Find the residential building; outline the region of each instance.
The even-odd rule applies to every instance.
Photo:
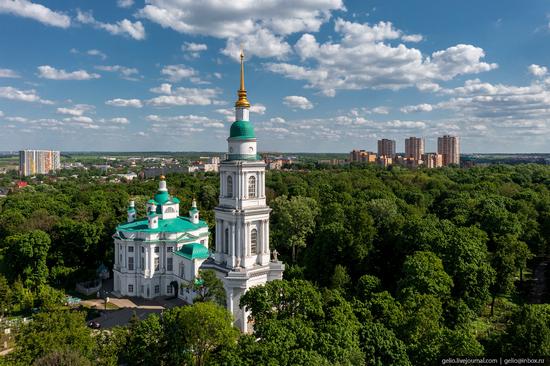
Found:
[[[417,161],[422,160],[422,156],[424,153],[424,148],[425,144],[423,138],[414,137],[410,137],[405,140],[405,158],[411,158]]]
[[[387,157],[392,158],[395,156],[396,152],[396,144],[395,140],[383,139],[382,140],[378,140],[378,157],[382,157],[383,156]]]
[[[443,166],[443,155],[436,153],[426,153],[422,155],[422,159],[424,164],[427,168],[438,168]]]
[[[444,135],[444,136],[438,138],[438,150],[437,152],[443,156],[443,165],[446,166],[453,164],[458,165],[460,164],[460,156],[459,137],[457,136]]]
[[[393,161],[394,160],[390,157],[386,156],[381,156],[377,159],[377,163],[382,166],[384,167],[388,167],[388,166],[392,165]]]
[[[60,151],[42,150],[23,150],[19,152],[19,170],[20,176],[30,176],[40,174],[48,174],[51,172],[56,171],[61,169],[60,156]]]
[[[353,163],[353,162],[362,163],[375,163],[377,157],[375,153],[373,152],[362,150],[352,150],[354,151],[350,152],[349,161]]]

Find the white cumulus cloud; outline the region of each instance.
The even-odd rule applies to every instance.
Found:
[[[401,43],[393,46],[392,41],[403,37],[403,32],[395,28],[388,22],[381,22],[374,25],[355,23],[338,19],[335,23],[335,30],[341,40],[319,43],[313,34],[306,34],[301,36],[294,46],[295,51],[305,65],[286,63],[269,63],[265,65],[268,70],[291,79],[306,81],[306,87],[318,89],[327,96],[334,96],[337,90],[386,89],[396,90],[415,86],[423,90],[433,90],[438,88],[437,82],[450,80],[458,75],[479,73],[496,69],[498,64],[482,62],[485,55],[483,49],[471,45],[461,44],[437,51],[428,56],[423,54],[417,49],[408,47]]]
[[[431,104],[423,103],[424,104],[414,105],[405,106],[399,109],[403,113],[425,112],[431,112],[434,108]]]
[[[173,82],[177,82],[183,80],[181,79],[189,78],[196,75],[196,71],[192,68],[182,65],[167,65],[161,70],[161,74],[166,75],[167,79]]]
[[[539,77],[545,76],[548,72],[548,71],[547,67],[534,64],[533,64],[528,67],[528,71],[534,76]]]
[[[150,89],[151,92],[158,94],[166,94],[168,95],[172,93],[172,85],[168,83],[162,83],[160,86],[156,87]]]
[[[53,104],[52,101],[42,99],[33,89],[29,90],[20,90],[10,86],[5,87],[0,87],[0,98],[4,98],[10,100],[22,101],[27,102],[37,102],[43,104]]]
[[[27,0],[0,0],[0,13],[6,13],[22,17],[33,19],[47,25],[63,28],[67,28],[71,25],[71,21],[70,17],[60,12],[54,11],[40,4],[37,4]]]
[[[76,19],[83,24],[87,24],[91,25],[96,28],[104,30],[114,35],[126,35],[136,40],[144,40],[146,36],[145,29],[140,21],[133,22],[127,19],[121,20],[113,24],[109,23],[100,22],[94,18],[91,12],[83,12],[78,9]]]
[[[96,49],[91,49],[86,52],[88,55],[100,57],[103,61],[104,60],[107,58],[107,55],[104,53]]]
[[[117,6],[123,8],[128,8],[134,5],[134,0],[117,0]]]
[[[101,65],[94,67],[97,69],[103,71],[117,73],[123,78],[129,80],[139,80],[134,77],[139,74],[139,72],[136,68],[132,68],[119,65]]]
[[[206,105],[219,104],[221,103],[215,99],[220,93],[219,89],[206,88],[202,89],[198,88],[187,88],[181,87],[171,91],[171,94],[167,95],[163,95],[153,98],[148,101],[149,104],[156,107],[176,106],[193,105]]]
[[[140,108],[143,106],[142,102],[138,99],[126,99],[117,98],[109,100],[104,103],[111,106],[120,107],[127,107]]]
[[[85,80],[96,79],[102,77],[98,74],[90,73],[84,70],[79,70],[68,72],[62,69],[57,69],[48,65],[43,65],[38,67],[39,75],[37,75],[41,78],[56,80]]]
[[[313,108],[313,104],[306,97],[300,96],[287,96],[283,98],[283,103],[291,108],[297,109],[296,108],[305,110]]]
[[[254,113],[262,115],[265,114],[267,108],[262,104],[258,103],[251,105],[250,110],[251,113]]]
[[[19,78],[20,76],[18,73],[13,70],[4,68],[0,68],[0,78]]]

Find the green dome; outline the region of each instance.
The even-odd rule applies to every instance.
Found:
[[[154,199],[160,206],[170,200],[170,196],[168,192],[166,191],[158,191],[156,195],[155,193]]]
[[[254,128],[253,128],[252,124],[248,121],[236,121],[231,125],[230,132],[230,138],[237,138],[244,139],[255,138]]]
[[[191,244],[186,244],[178,251],[174,253],[185,257],[189,259],[204,259],[208,258],[209,254],[208,249],[204,245],[197,243],[189,243]]]

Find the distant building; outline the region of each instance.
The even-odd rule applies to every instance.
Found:
[[[443,166],[443,155],[436,153],[427,153],[422,155],[422,159],[424,164],[427,168],[438,168]]]
[[[442,137],[438,137],[438,153],[443,156],[443,165],[446,166],[453,164],[460,165],[460,158],[459,137],[455,136],[445,135]]]
[[[318,160],[318,164],[334,165],[336,166],[345,164],[346,162],[345,160],[337,159],[324,159],[322,160]]]
[[[144,169],[143,174],[145,178],[151,178],[172,173],[189,173],[188,167],[180,166],[165,166],[167,167],[148,168]]]
[[[349,159],[350,162],[365,163],[375,163],[377,158],[376,153],[363,150],[352,150],[354,151],[350,152]]]
[[[422,156],[424,153],[424,148],[425,144],[423,138],[414,137],[410,137],[405,140],[405,158],[412,158],[418,161],[422,160]]]
[[[416,168],[424,162],[422,160],[418,160],[412,157],[395,156],[397,158],[393,159],[393,163],[396,164],[409,168]]]
[[[395,140],[383,139],[382,140],[378,140],[378,157],[382,157],[383,156],[392,158],[395,156],[396,152],[396,144]]]
[[[203,171],[204,172],[217,172],[219,171],[220,161],[220,157],[215,156],[217,157],[209,157],[207,161],[199,166],[199,170]]]
[[[290,157],[276,156],[278,157],[269,157],[265,158],[266,165],[267,169],[272,170],[279,170],[283,168],[283,166],[288,165],[292,165],[293,163],[293,159],[294,158]]]
[[[23,150],[19,152],[19,172],[21,176],[30,176],[40,174],[49,174],[50,172],[60,170],[61,166],[60,161],[60,151],[42,150]]]
[[[106,172],[113,167],[109,166],[111,165],[105,164],[97,164],[92,166],[92,167],[98,169],[103,172]]]
[[[386,156],[381,156],[377,159],[377,163],[382,166],[384,167],[388,167],[388,166],[392,165],[393,161],[394,160],[390,157]]]
[[[132,181],[134,179],[138,177],[138,175],[136,173],[132,172],[128,173],[122,174],[116,174],[117,177],[124,179],[127,181]]]

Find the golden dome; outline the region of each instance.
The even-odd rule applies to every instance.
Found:
[[[160,180],[165,180],[165,176],[163,175],[161,175],[160,178]]]

